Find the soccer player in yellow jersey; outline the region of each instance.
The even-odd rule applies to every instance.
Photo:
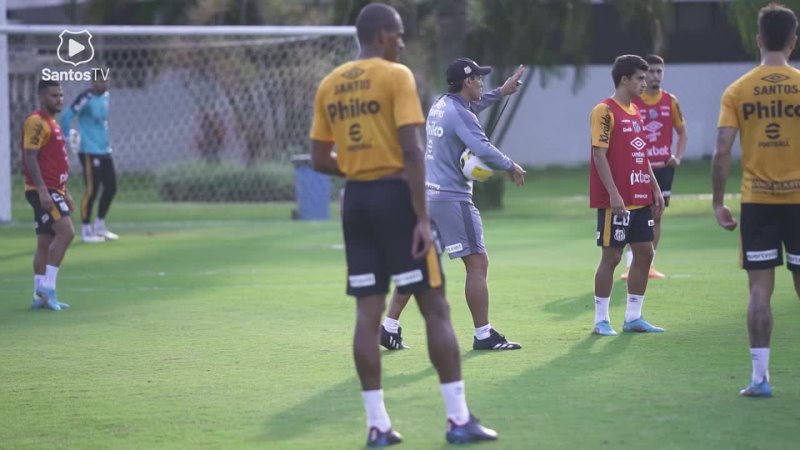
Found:
[[[757,43],[761,54],[761,65],[751,70],[730,85],[722,95],[718,127],[718,134],[712,162],[713,206],[718,225],[728,230],[736,229],[737,223],[723,201],[735,135],[740,132],[742,177],[741,194],[741,265],[747,271],[749,282],[748,329],[753,370],[751,383],[739,393],[749,397],[772,397],[772,389],[769,382],[770,341],[773,322],[770,302],[774,287],[775,267],[782,265],[785,247],[787,266],[793,276],[795,289],[800,297],[800,72],[788,64],[789,57],[796,46],[798,21],[793,11],[774,2],[759,10]]]
[[[348,273],[347,293],[356,298],[357,315],[353,345],[356,368],[361,384],[368,428],[367,447],[386,446],[401,442],[402,438],[393,428],[384,404],[381,384],[380,325],[390,281],[403,293],[413,293],[426,322],[430,358],[438,373],[447,414],[446,440],[453,444],[497,439],[497,433],[481,425],[467,409],[457,341],[451,324],[437,248],[424,197],[425,172],[421,136],[424,121],[413,74],[407,67],[396,62],[403,47],[403,24],[397,11],[385,4],[373,3],[362,8],[356,22],[360,51],[357,58],[336,68],[321,81],[316,94],[311,135],[313,164],[316,171],[346,177],[342,216]]]

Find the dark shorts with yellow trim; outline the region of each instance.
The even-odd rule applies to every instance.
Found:
[[[29,190],[25,192],[26,198],[28,202],[33,208],[35,223],[35,230],[36,234],[55,234],[51,226],[63,217],[70,217],[69,207],[63,195],[60,191],[53,189],[47,189],[54,204],[54,208],[50,211],[46,211],[42,208],[39,197],[38,192],[34,190]]]
[[[664,197],[665,206],[669,206],[671,195],[671,191],[673,183],[675,168],[669,166],[652,169]]]
[[[610,208],[597,210],[597,245],[603,247],[622,247],[628,243],[647,242],[653,241],[654,237],[654,223],[651,207],[648,206],[629,210],[627,217],[612,214]]]
[[[348,273],[347,294],[356,297],[388,293],[390,281],[393,281],[399,292],[409,294],[444,286],[444,278],[439,260],[441,249],[436,228],[432,223],[434,243],[425,258],[415,260],[412,256],[412,238],[417,219],[413,210],[409,188],[405,180],[390,179],[370,181],[348,181],[345,186],[342,217]]]
[[[785,246],[787,265],[788,269],[795,272],[800,271],[800,204],[768,204],[742,203],[740,220],[741,246],[740,264],[745,270],[756,270],[773,268],[783,264],[783,251]]]

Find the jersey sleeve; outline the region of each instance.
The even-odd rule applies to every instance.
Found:
[[[315,96],[314,107],[314,114],[310,134],[310,138],[314,140],[326,142],[333,142],[334,138],[331,125],[325,109],[323,91],[325,83],[325,79],[320,85]]]
[[[675,128],[683,128],[685,125],[685,120],[682,113],[679,103],[677,99],[674,95],[670,95],[671,99],[672,119],[674,129]]]
[[[23,127],[23,148],[26,150],[39,150],[49,141],[51,134],[51,130],[47,122],[38,115],[32,115],[25,120]]]
[[[590,123],[591,145],[594,147],[605,148],[609,148],[611,134],[614,124],[614,118],[610,106],[604,103],[600,103],[593,108],[590,117]]]
[[[721,99],[719,119],[718,120],[718,128],[729,127],[738,129],[739,125],[736,112],[735,99],[735,92],[733,86],[729,86],[724,92]]]
[[[425,122],[423,115],[414,77],[410,69],[401,65],[396,82],[393,84],[394,88],[394,111],[395,123],[398,128],[406,125],[421,124]]]

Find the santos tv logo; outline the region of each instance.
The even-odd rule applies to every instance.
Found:
[[[93,35],[86,29],[78,31],[63,30],[59,35],[59,44],[56,53],[58,59],[62,62],[76,67],[89,62],[95,57],[95,50],[92,43]],[[109,76],[109,69],[105,69],[93,67],[88,70],[75,70],[71,68],[68,70],[54,70],[47,68],[42,69],[42,79],[50,81],[87,81],[101,79],[107,80]]]

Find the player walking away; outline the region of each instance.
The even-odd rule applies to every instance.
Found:
[[[78,131],[71,130],[69,139],[77,142],[79,160],[82,166],[85,184],[85,190],[80,209],[82,223],[81,236],[82,241],[92,243],[118,239],[118,235],[107,229],[105,220],[116,191],[116,176],[109,139],[108,126],[109,94],[107,80],[100,78],[93,80],[91,87],[79,95],[72,104],[62,115],[61,124],[63,130],[70,130],[73,119],[78,117]],[[93,227],[90,223],[94,203],[101,191],[96,218]]]
[[[649,67],[646,76],[647,87],[641,97],[634,97],[633,102],[639,108],[645,131],[647,144],[647,156],[664,197],[665,208],[669,206],[675,170],[680,164],[686,149],[688,138],[683,117],[676,97],[661,88],[664,72],[664,59],[657,55],[648,55],[644,57]],[[654,237],[653,241],[654,257],[661,237],[661,218],[654,218]],[[626,252],[626,268],[621,277],[622,281],[627,279],[633,256],[631,249]],[[655,279],[662,279],[666,276],[651,265],[648,278]],[[675,154],[672,153],[673,131],[678,137]]]
[[[597,209],[597,244],[602,249],[600,261],[595,276],[595,334],[612,337],[618,333],[610,326],[609,309],[614,270],[620,261],[624,245],[629,244],[633,252],[633,260],[628,280],[627,306],[623,328],[624,332],[664,332],[662,328],[653,325],[644,320],[641,313],[653,254],[653,233],[654,219],[663,213],[664,199],[646,154],[646,135],[638,108],[632,102],[645,88],[648,65],[641,57],[634,55],[623,55],[616,58],[612,68],[612,77],[615,84],[615,94],[594,107],[591,113],[590,207]]]
[[[800,297],[800,121],[800,71],[790,66],[788,60],[796,45],[798,21],[794,11],[771,2],[759,11],[757,43],[761,56],[761,65],[749,71],[729,86],[722,95],[718,127],[718,135],[712,162],[713,206],[717,221],[721,227],[732,231],[738,224],[723,201],[734,141],[738,130],[740,134],[742,176],[741,193],[741,265],[747,271],[749,283],[749,298],[747,321],[753,370],[751,384],[739,392],[745,397],[770,397],[772,393],[769,374],[770,343],[773,321],[770,302],[774,287],[775,267],[783,265],[783,251],[785,247],[788,268],[792,273],[795,289]]]
[[[38,86],[40,108],[32,112],[24,122],[22,134],[22,162],[25,181],[25,193],[27,201],[33,207],[37,245],[33,258],[34,278],[34,289],[31,307],[35,309],[46,308],[56,311],[69,308],[68,304],[59,302],[56,293],[56,284],[58,272],[66,251],[74,236],[73,226],[70,217],[70,212],[75,206],[66,186],[69,171],[67,154],[64,137],[55,117],[63,108],[63,92],[59,82],[40,80]]]
[[[502,86],[483,94],[483,77],[491,72],[491,67],[482,67],[470,59],[460,58],[451,63],[446,72],[449,92],[438,100],[429,111],[426,126],[427,141],[425,162],[426,168],[426,198],[431,217],[439,229],[443,246],[451,259],[461,258],[466,269],[465,297],[472,315],[475,331],[473,350],[512,350],[521,348],[520,344],[509,341],[489,323],[488,265],[489,261],[484,241],[481,216],[472,199],[472,181],[466,179],[461,170],[460,157],[466,147],[492,168],[507,171],[512,180],[519,186],[524,185],[525,171],[491,143],[481,127],[476,114],[502,98],[517,92],[519,80],[524,70],[522,65]],[[381,344],[390,350],[407,348],[402,342],[399,318],[411,295],[401,293],[396,288],[381,330]]]
[[[396,10],[384,4],[372,3],[362,8],[356,22],[360,51],[357,59],[337,67],[323,79],[316,94],[314,116],[311,132],[313,165],[316,171],[346,177],[342,216],[348,273],[347,293],[355,297],[357,313],[353,344],[355,364],[361,384],[368,429],[367,445],[371,447],[392,445],[401,442],[401,435],[395,431],[384,404],[381,383],[381,354],[379,350],[379,329],[390,280],[404,293],[413,293],[426,322],[430,358],[438,373],[447,414],[446,440],[451,443],[463,443],[497,439],[497,432],[482,426],[467,408],[458,347],[449,316],[449,306],[444,296],[444,281],[434,241],[437,235],[432,229],[424,198],[425,173],[420,135],[423,118],[413,74],[407,67],[396,62],[403,47],[403,24]]]

